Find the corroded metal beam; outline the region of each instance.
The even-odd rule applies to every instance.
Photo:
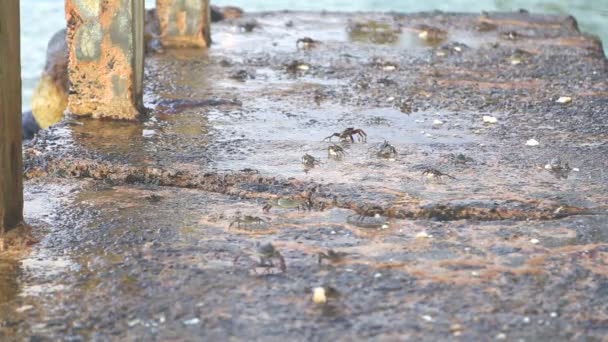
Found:
[[[21,93],[20,34],[19,0],[0,0],[0,7],[0,150],[0,235],[22,222],[23,217],[22,160]]]
[[[108,118],[132,120],[137,118],[142,108],[142,91],[144,48],[144,0],[66,0],[67,38],[68,43],[70,92],[68,100],[68,112],[75,115],[88,115],[98,118],[104,117]]]
[[[157,12],[160,23],[160,36],[162,45],[166,47],[208,47],[211,43],[210,24],[211,20],[209,0],[157,0],[156,3]]]

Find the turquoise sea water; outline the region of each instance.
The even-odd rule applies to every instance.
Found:
[[[236,5],[247,11],[280,10],[284,9],[301,10],[362,11],[388,11],[411,12],[436,10],[459,12],[502,11],[510,11],[523,8],[533,12],[568,14],[574,15],[577,19],[582,30],[601,36],[605,48],[608,52],[608,0],[427,0],[423,1],[399,0],[242,0],[212,0],[212,4],[219,5]],[[24,92],[23,97],[24,109],[29,107],[31,93],[37,81],[44,64],[46,46],[49,39],[56,31],[65,26],[64,13],[64,0],[21,0],[22,40],[22,71]],[[145,0],[148,7],[154,7],[155,0]]]

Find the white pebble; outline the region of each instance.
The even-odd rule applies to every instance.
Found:
[[[556,102],[560,104],[567,104],[572,102],[572,98],[567,96],[561,96]]]
[[[415,238],[420,239],[429,238],[430,236],[429,234],[423,231],[424,232],[420,232],[416,234]]]
[[[581,170],[578,168],[573,168],[572,170],[575,172],[579,172]]]
[[[22,313],[26,311],[30,310],[34,308],[32,305],[24,305],[14,310],[18,313]]]
[[[551,312],[550,315],[550,317],[555,318],[559,315],[555,312]]]
[[[376,273],[375,275],[374,273],[374,278],[378,278],[382,277],[382,274],[380,273]]]
[[[127,323],[129,327],[133,327],[141,323],[142,322],[138,319],[137,319],[130,321]]]
[[[523,323],[527,324],[530,323],[530,318],[526,316],[526,317],[523,318]]]
[[[539,244],[540,242],[538,239],[534,238],[530,240],[530,243],[535,244]]]
[[[325,289],[322,287],[315,287],[313,291],[313,302],[316,304],[323,304],[327,302],[327,298],[326,296]]]
[[[196,318],[194,318],[187,320],[183,321],[183,324],[186,325],[196,325],[200,323],[200,319]]]
[[[482,118],[483,122],[485,123],[489,123],[493,124],[497,123],[497,118],[492,116],[486,115],[485,114]]]
[[[505,333],[500,333],[496,335],[496,339],[499,340],[503,340],[507,338],[505,337],[507,337]]]
[[[529,146],[537,146],[541,143],[535,139],[530,139],[526,141],[526,145]]]
[[[433,318],[429,315],[425,315],[421,316],[422,319],[428,322],[432,322],[433,320]]]
[[[444,125],[443,124],[444,122],[440,120],[436,119],[433,121],[433,125],[436,126]]]

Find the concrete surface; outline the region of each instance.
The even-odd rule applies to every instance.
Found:
[[[608,231],[607,224],[608,176],[607,63],[598,40],[580,33],[573,18],[514,13],[466,14],[429,13],[401,14],[260,13],[214,25],[212,49],[170,51],[147,59],[144,100],[152,112],[140,122],[104,122],[88,119],[70,120],[44,133],[26,146],[26,216],[41,240],[23,260],[0,262],[0,337],[4,340],[24,338],[82,340],[226,340],[449,340],[602,341],[608,333]],[[271,242],[286,261],[286,271],[260,262],[258,246]],[[324,138],[350,127],[365,130],[368,142],[326,142]],[[314,287],[326,288],[327,304],[312,303]],[[341,159],[327,154],[334,143],[345,151]],[[312,168],[301,164],[305,153],[319,160]],[[397,152],[381,159],[385,139]],[[318,263],[319,254],[341,256]],[[433,178],[431,168],[450,175]]]

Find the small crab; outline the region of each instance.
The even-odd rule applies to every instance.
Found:
[[[248,226],[257,225],[261,225],[268,222],[263,219],[256,216],[246,215],[242,217],[240,217],[240,216],[230,223],[229,228],[231,228],[236,225],[237,228],[240,228],[242,224],[243,225],[250,225]]]
[[[296,47],[299,49],[309,49],[313,48],[317,45],[320,44],[320,41],[312,39],[313,38],[307,37],[302,37],[304,38],[299,38],[296,42]]]
[[[367,139],[367,134],[361,129],[356,129],[352,127],[349,127],[344,130],[340,133],[334,133],[331,135],[323,139],[324,140],[331,141],[331,138],[336,137],[338,137],[340,141],[346,141],[355,142],[355,140],[353,136],[357,136],[359,141],[365,142]]]
[[[255,262],[253,267],[254,269],[259,267],[264,268],[269,272],[271,268],[277,267],[277,265],[274,264],[273,259],[279,260],[278,261],[278,267],[282,272],[286,272],[286,264],[284,259],[280,252],[270,243],[265,243],[267,244],[258,245],[255,253],[243,253],[236,256],[233,261],[233,264],[235,264],[244,256],[251,260]],[[256,255],[259,259],[259,262],[256,262],[254,258]]]
[[[430,178],[437,179],[441,179],[446,177],[451,179],[455,179],[456,178],[450,175],[433,168],[426,168],[422,173],[422,175],[427,177]]]
[[[333,144],[328,147],[328,158],[336,160],[341,160],[346,154],[345,150],[341,147],[337,145]]]
[[[462,153],[454,154],[452,153],[447,156],[447,159],[452,163],[458,165],[464,165],[468,164],[473,163],[476,161],[474,159]]]
[[[229,74],[229,78],[242,82],[244,82],[247,80],[251,79],[255,79],[255,75],[250,74],[247,70],[245,70],[241,69],[230,75]]]
[[[570,167],[568,162],[562,162],[562,161],[558,156],[557,158],[553,158],[550,162],[545,165],[545,169],[551,172],[556,178],[561,179],[567,179],[571,170],[571,167]]]
[[[533,56],[533,54],[527,51],[520,49],[516,49],[513,53],[509,58],[509,62],[513,65],[517,65],[521,64]]]
[[[157,203],[161,201],[162,198],[163,197],[155,194],[151,194],[151,195],[145,197],[146,200],[151,203]]]
[[[523,37],[522,34],[519,33],[515,31],[510,31],[506,32],[503,32],[499,35],[504,39],[513,41],[521,39]]]
[[[475,26],[475,30],[479,32],[487,32],[496,30],[498,27],[497,25],[487,21],[479,21]]]
[[[253,30],[260,27],[259,23],[255,20],[250,20],[238,24],[239,31],[240,30],[244,32],[253,32]]]
[[[379,158],[390,159],[394,159],[398,154],[398,153],[395,147],[391,145],[388,141],[385,141],[377,148],[376,155]]]
[[[286,197],[282,197],[275,200],[267,202],[263,207],[263,212],[267,213],[275,206],[284,209],[297,209],[298,211],[303,210],[312,210],[313,204],[311,197],[303,200],[293,199]]]
[[[418,31],[418,37],[422,40],[428,43],[435,44],[439,43],[447,39],[447,35],[448,35],[447,31],[438,28],[425,25],[421,25],[417,27]]]
[[[310,64],[296,60],[286,65],[286,68],[288,72],[294,74],[301,73],[305,73],[309,71],[311,67]]]
[[[272,259],[277,259],[279,263],[278,267],[282,272],[286,272],[286,264],[284,258],[278,250],[270,243],[266,243],[258,247],[257,252],[259,256],[259,262],[258,266],[263,267],[267,267],[271,268],[275,266]]]
[[[385,211],[382,207],[378,206],[367,206],[357,210],[357,213],[352,215],[347,216],[347,223],[361,228],[372,229],[385,229],[389,227],[388,223],[385,216],[383,216]]]
[[[327,97],[325,93],[322,91],[318,89],[316,90],[315,90],[313,99],[317,106],[320,106],[323,100]]]
[[[321,164],[321,162],[319,160],[312,156],[308,154],[305,154],[302,158],[302,162],[306,168],[312,168],[316,166]]]
[[[324,259],[326,259],[332,263],[338,263],[344,260],[344,258],[349,254],[345,252],[334,251],[333,249],[330,249],[325,252],[321,252],[323,251],[317,253],[318,257],[318,264],[321,264]]]

